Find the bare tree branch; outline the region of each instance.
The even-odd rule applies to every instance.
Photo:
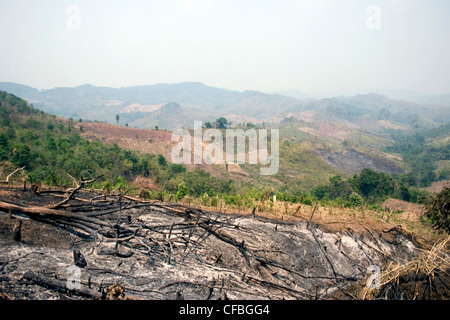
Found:
[[[18,168],[9,174],[3,182],[4,183],[9,184],[9,181],[12,176],[16,173],[25,169],[25,166],[24,166],[20,168]]]

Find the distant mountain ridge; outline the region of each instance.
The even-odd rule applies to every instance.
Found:
[[[71,88],[61,87],[45,90],[39,90],[19,84],[0,82],[0,89],[16,95],[32,103],[37,108],[59,116],[113,122],[116,114],[120,114],[125,108],[132,104],[151,105],[175,103],[182,107],[176,111],[183,113],[178,118],[190,119],[193,114],[197,116],[197,120],[207,121],[226,114],[234,114],[254,117],[260,120],[294,106],[298,103],[296,99],[279,95],[274,95],[253,91],[247,91],[241,92],[211,87],[198,82],[188,82],[173,84],[158,84],[117,88],[99,87],[88,84]],[[173,123],[167,130],[184,124],[182,123]],[[142,118],[138,124],[144,128],[150,125],[144,125]],[[172,112],[166,116],[175,116]],[[162,122],[159,127],[165,127]]]
[[[115,88],[99,87],[88,84],[72,87],[61,87],[45,90],[40,90],[20,84],[8,82],[0,82],[0,89],[11,93],[30,102],[37,108],[50,113],[68,118],[104,121],[115,123],[117,113],[120,117],[120,124],[141,128],[151,128],[158,126],[162,129],[171,129],[181,126],[192,126],[194,120],[210,121],[222,116],[227,116],[231,119],[246,119],[253,122],[280,122],[288,115],[302,119],[300,113],[308,111],[312,122],[345,122],[375,130],[379,130],[383,126],[394,128],[430,128],[450,121],[450,107],[434,105],[427,105],[391,99],[385,96],[375,93],[345,97],[338,97],[315,100],[310,98],[298,99],[288,95],[303,94],[298,91],[286,91],[285,95],[277,93],[271,94],[250,90],[241,92],[211,87],[199,82],[188,82],[169,84],[158,84]],[[161,108],[151,108],[147,111],[143,108],[129,108],[134,105],[151,106],[161,105]]]

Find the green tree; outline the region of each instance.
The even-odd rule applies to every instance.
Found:
[[[54,127],[54,125],[52,121],[49,121],[47,125],[47,128],[49,131],[53,131]]]
[[[116,114],[115,118],[117,123],[118,124],[119,124],[119,120],[120,118],[119,114]]]
[[[165,166],[167,165],[167,161],[163,155],[162,154],[158,154],[157,158],[158,162],[159,165],[161,166]]]
[[[311,192],[312,195],[319,200],[321,200],[329,196],[330,191],[330,187],[327,185],[328,186],[322,185],[317,186],[319,187],[314,188]]]
[[[178,190],[176,194],[177,199],[180,200],[186,196],[187,195],[189,190],[188,189],[184,182],[183,182],[178,185]]]
[[[225,117],[221,117],[216,120],[216,124],[218,129],[226,129],[228,123],[227,119],[223,118]]]
[[[212,128],[212,126],[211,122],[207,121],[206,123],[205,121],[204,127],[207,128]]]
[[[0,136],[0,148],[4,148],[4,149],[8,148],[9,144],[9,140],[7,136],[3,133],[1,133]]]
[[[394,187],[399,184],[386,173],[379,172],[366,168],[365,168],[355,180],[362,195],[366,197],[376,198],[381,197],[385,195],[392,195],[394,192]]]
[[[333,199],[340,198],[347,199],[352,192],[353,190],[349,182],[344,180],[339,176],[335,176],[335,177],[330,178],[330,198]]]
[[[53,137],[51,136],[47,138],[47,148],[52,151],[56,151],[57,150],[57,146],[55,141]]]
[[[8,159],[9,157],[10,150],[9,145],[9,140],[7,136],[3,133],[1,133],[0,136],[0,161],[2,161]]]
[[[350,203],[353,207],[357,207],[361,206],[364,202],[364,198],[363,200],[362,196],[355,192],[352,192],[349,197],[349,199],[348,199]]]
[[[400,187],[400,196],[401,200],[408,201],[410,201],[411,196],[410,193],[409,189],[403,184],[401,184]]]
[[[172,163],[174,164],[170,164],[169,169],[170,172],[175,175],[178,174],[185,172],[186,172],[186,168],[181,164]]]
[[[30,167],[31,153],[30,147],[29,146],[25,144],[19,143],[14,146],[12,152],[11,161],[18,166],[21,167],[23,166]]]

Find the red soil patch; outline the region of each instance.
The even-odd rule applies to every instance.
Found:
[[[390,198],[383,203],[382,207],[391,211],[403,211],[399,214],[399,218],[414,221],[418,221],[423,214],[425,210],[425,206],[423,205],[411,203],[397,199]]]

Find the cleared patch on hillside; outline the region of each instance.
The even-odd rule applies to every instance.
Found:
[[[352,130],[344,126],[327,122],[322,122],[317,129],[312,128],[308,127],[303,127],[299,128],[300,130],[316,136],[324,137],[341,141],[343,141],[351,134]]]
[[[76,125],[83,128],[82,136],[89,140],[98,140],[105,143],[112,144],[116,143],[121,148],[153,154],[161,154],[165,157],[167,161],[171,162],[172,150],[178,142],[171,141],[172,132],[163,130],[145,129],[126,127],[103,123],[93,122],[79,123]],[[194,139],[191,140],[191,154],[192,164],[185,165],[188,170],[193,170],[197,168],[201,168],[216,178],[222,178],[228,174],[230,178],[240,181],[248,181],[250,175],[242,169],[239,165],[229,165],[227,172],[225,164],[219,165],[211,165],[203,163],[199,164],[194,164],[194,145]],[[202,142],[203,149],[210,143]]]
[[[402,219],[406,219],[412,221],[418,221],[425,211],[425,207],[424,205],[412,203],[397,199],[390,198],[385,201],[382,205],[383,208],[388,209],[393,212],[398,212],[398,217]]]
[[[442,190],[446,188],[450,188],[450,180],[447,180],[443,181],[433,182],[431,186],[427,188],[430,192],[434,193],[438,193],[442,191]]]
[[[396,165],[393,161],[386,159],[371,156],[353,149],[342,152],[331,152],[327,150],[318,150],[318,153],[325,162],[336,168],[349,174],[355,174],[366,168],[373,169],[371,170],[385,172],[390,174],[395,173],[403,173],[403,170]]]

